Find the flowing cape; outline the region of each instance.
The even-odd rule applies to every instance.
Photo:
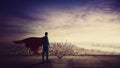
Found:
[[[13,42],[17,44],[25,44],[25,47],[30,48],[30,50],[34,52],[34,53],[38,53],[39,49],[39,47],[41,47],[44,41],[44,37],[29,37],[31,38],[26,38],[22,40],[14,41]]]

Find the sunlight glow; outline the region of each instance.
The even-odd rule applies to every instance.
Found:
[[[38,24],[34,24],[34,26],[30,29],[33,29],[34,34],[32,35],[36,36],[40,36],[41,30],[42,32],[41,37],[42,35],[43,33],[44,35],[44,31],[48,31],[49,33],[50,40],[54,42],[65,42],[67,40],[71,42],[112,42],[114,43],[119,42],[120,38],[120,32],[119,27],[120,29],[119,20],[115,20],[115,19],[120,16],[113,14],[108,14],[100,13],[92,11],[89,12],[85,14],[83,11],[79,12],[80,10],[77,12],[76,10],[74,11],[69,12],[71,11],[53,11],[49,12],[49,16],[46,16],[47,22],[44,22],[45,24],[41,26],[41,24],[40,26],[38,21]]]

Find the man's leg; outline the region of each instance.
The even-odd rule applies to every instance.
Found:
[[[46,51],[46,61],[48,61],[48,51]]]
[[[43,50],[42,56],[42,60],[44,63],[44,60],[45,50]]]
[[[46,54],[46,61],[49,61],[49,49],[47,47]]]

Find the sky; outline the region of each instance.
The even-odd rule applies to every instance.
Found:
[[[70,42],[102,42],[115,43],[119,43],[120,41],[120,0],[0,0],[0,42],[10,42],[14,40],[18,40],[30,37],[40,37],[44,36],[44,32],[48,32],[49,34],[50,43],[51,42],[65,42],[66,40]]]

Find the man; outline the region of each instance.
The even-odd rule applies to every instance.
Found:
[[[42,62],[44,62],[44,56],[46,53],[46,62],[49,62],[48,58],[49,52],[49,41],[48,36],[48,32],[45,32],[44,40],[43,45],[43,49],[42,58]]]

